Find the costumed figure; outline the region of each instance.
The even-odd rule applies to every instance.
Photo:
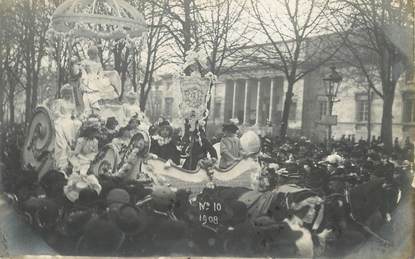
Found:
[[[55,165],[58,170],[65,171],[68,167],[68,160],[70,157],[71,152],[74,146],[81,123],[75,116],[76,112],[75,104],[73,98],[73,89],[71,85],[67,84],[62,86],[60,93],[62,98],[54,101],[51,105],[51,109],[53,113],[54,118],[55,130],[55,150],[54,148]]]
[[[138,102],[137,101],[137,95],[136,93],[131,91],[126,94],[126,98],[127,102],[123,104],[123,111],[125,122],[126,125],[131,119],[131,118],[136,117],[140,120],[141,123],[140,128],[147,131],[150,125],[150,124],[144,113],[141,110]]]
[[[64,187],[64,193],[67,199],[73,202],[77,201],[79,197],[79,195],[82,190],[89,189],[94,191],[99,195],[101,191],[102,188],[97,179],[95,175],[84,175],[76,173],[72,173],[69,177],[67,183]]]
[[[101,109],[100,108],[99,101],[104,100],[109,100],[117,98],[119,96],[117,88],[112,83],[109,77],[106,76],[104,72],[101,64],[99,60],[98,52],[98,48],[94,46],[89,48],[87,53],[89,58],[81,62],[81,68],[82,74],[81,81],[81,85],[83,92],[83,98],[85,109],[86,114],[97,112]]]
[[[90,117],[83,125],[80,131],[80,136],[77,141],[75,149],[70,160],[70,161],[73,166],[73,173],[79,173],[82,175],[86,175],[89,169],[91,163],[94,159],[98,152],[98,136],[100,132],[100,121],[95,117]]]
[[[106,121],[105,125],[106,126],[102,127],[102,141],[100,141],[99,145],[99,149],[101,150],[103,146],[109,143],[111,143],[114,138],[118,136],[118,122],[115,117],[109,117]]]
[[[135,134],[131,140],[127,151],[124,155],[121,162],[121,167],[115,175],[122,178],[126,180],[136,180],[144,177],[144,176],[141,170],[141,165],[144,160],[149,156],[150,143],[148,134],[142,131]]]
[[[183,168],[189,170],[195,170],[199,161],[208,157],[208,153],[211,159],[217,159],[217,154],[215,149],[207,138],[204,130],[200,127],[199,129],[194,131],[188,153],[190,154],[183,165]]]
[[[126,127],[122,127],[118,132],[117,136],[112,140],[111,144],[118,149],[116,150],[121,153],[122,151],[126,149],[130,141],[131,137],[131,131]]]
[[[224,135],[221,140],[220,145],[220,152],[221,156],[219,164],[219,168],[225,169],[236,163],[238,161],[240,161],[245,154],[243,150],[239,139],[236,134],[239,130],[235,122],[236,121],[231,120],[231,122],[223,125],[223,131]]]
[[[163,121],[165,122],[160,123],[158,127],[158,135],[154,136],[151,141],[151,147],[150,152],[156,155],[160,158],[169,161],[169,160],[176,164],[176,165],[180,165],[180,153],[176,146],[176,144],[172,141],[173,129],[167,121]]]

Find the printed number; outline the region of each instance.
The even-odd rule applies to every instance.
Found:
[[[221,204],[219,203],[214,203],[213,206],[214,204],[213,208],[215,212],[217,212],[221,211],[222,207],[221,209]]]
[[[201,215],[200,214],[199,219],[202,224],[206,224],[208,223],[217,225],[218,223],[219,225],[219,221],[218,216],[213,216]]]

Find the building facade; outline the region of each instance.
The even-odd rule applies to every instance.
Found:
[[[252,68],[235,71],[220,76],[213,90],[208,125],[208,134],[212,136],[221,133],[221,126],[232,118],[238,118],[242,129],[252,129],[263,135],[277,135],[280,129],[282,113],[287,89],[287,82],[280,72],[253,66]],[[341,68],[336,69],[344,77],[339,90],[332,114],[337,116],[337,124],[332,126],[332,134],[335,138],[339,138],[343,135],[354,135],[356,139],[366,139],[368,134],[369,117],[370,119],[371,136],[379,136],[381,128],[382,109],[383,99],[372,91],[368,92],[366,85],[356,80],[357,75],[349,73],[347,68]],[[288,134],[292,136],[306,136],[315,140],[324,140],[327,135],[328,126],[322,123],[322,118],[328,114],[328,104],[324,89],[323,78],[327,72],[327,67],[323,67],[308,74],[295,84],[289,117]],[[415,137],[415,88],[410,76],[402,75],[395,93],[393,112],[393,136],[398,137],[401,141],[407,137]],[[179,105],[180,101],[180,86],[172,78],[160,81],[157,90],[161,94],[159,112],[160,116],[167,117],[175,127],[183,127],[184,119],[180,117]]]

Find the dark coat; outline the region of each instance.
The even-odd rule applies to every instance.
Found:
[[[197,167],[198,162],[202,159],[207,158],[207,154],[210,154],[210,156],[217,159],[217,153],[215,149],[207,139],[202,138],[202,147],[198,141],[195,141],[191,144],[189,157],[186,160],[183,166],[184,169],[191,170],[195,170]]]
[[[157,141],[152,139],[151,144],[150,153],[152,153],[156,155],[160,158],[164,160],[172,160],[176,165],[180,165],[180,152],[173,141],[171,141],[167,144],[163,145],[160,145]]]

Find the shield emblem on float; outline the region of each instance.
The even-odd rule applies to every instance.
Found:
[[[27,137],[23,149],[23,154],[22,154],[24,166],[31,167],[38,172],[39,179],[49,170],[53,167],[53,153],[55,141],[55,132],[53,123],[51,119],[52,118],[49,109],[45,107],[37,107],[33,116],[32,120],[30,124],[27,133]]]
[[[207,78],[203,78],[199,75],[193,75],[189,76],[184,76],[179,78],[180,83],[181,97],[181,102],[179,106],[180,115],[184,118],[190,118],[194,117],[198,119],[203,117],[205,110],[206,112],[207,106],[208,93],[210,86],[210,80]]]

